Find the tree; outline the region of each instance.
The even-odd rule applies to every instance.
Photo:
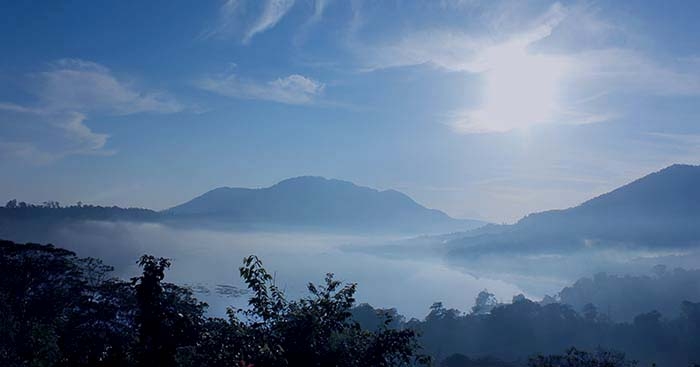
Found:
[[[70,317],[69,312],[80,304],[82,283],[80,277],[80,270],[75,261],[75,254],[69,251],[48,246],[30,244],[20,247],[8,241],[1,241],[0,246],[0,302],[3,306],[3,318],[0,330],[0,359],[4,365],[12,366],[23,361],[37,365],[44,365],[59,357],[59,338],[66,319]]]
[[[213,327],[219,337],[228,341],[227,347],[211,353],[216,342],[203,343],[193,355],[196,361],[207,360],[204,365],[223,366],[228,359],[229,366],[241,360],[259,367],[274,366],[347,366],[407,366],[417,362],[428,363],[427,357],[418,354],[417,334],[412,330],[394,330],[387,327],[392,321],[388,317],[380,329],[371,331],[362,329],[358,323],[352,319],[350,310],[354,304],[355,284],[344,284],[334,279],[333,274],[327,274],[323,285],[308,284],[309,297],[289,302],[256,256],[244,258],[244,264],[240,269],[240,275],[252,293],[247,310],[229,309],[229,319],[227,323],[216,322]]]
[[[137,308],[135,322],[138,329],[138,344],[139,364],[143,366],[159,366],[164,367],[176,365],[176,357],[178,348],[195,344],[198,337],[199,329],[203,323],[203,314],[206,304],[199,302],[193,298],[189,290],[162,282],[165,276],[165,272],[171,265],[170,260],[165,258],[156,258],[150,255],[143,255],[138,262],[143,271],[141,276],[131,279],[135,290]]]
[[[107,354],[110,347],[107,340],[113,335],[115,317],[104,301],[110,297],[102,286],[107,283],[105,274],[112,270],[94,259],[80,259],[73,252],[48,245],[29,244],[20,245],[7,241],[0,241],[0,315],[0,365],[7,366],[27,365],[48,366],[96,366],[99,359]],[[88,279],[100,279],[94,283]]]
[[[59,367],[157,366],[161,367],[302,366],[367,366],[391,367],[412,365],[416,362],[427,362],[427,357],[418,354],[417,334],[411,329],[388,329],[393,319],[388,315],[380,327],[372,331],[362,329],[351,317],[350,311],[354,304],[355,284],[343,284],[328,274],[323,285],[308,284],[310,296],[289,302],[257,257],[248,257],[239,271],[252,293],[248,308],[243,310],[230,309],[228,319],[204,317],[205,304],[195,299],[190,290],[164,281],[169,259],[143,255],[138,262],[143,274],[127,282],[110,277],[112,268],[95,259],[81,259],[68,250],[34,244],[22,245],[0,240],[0,365],[10,367],[42,366]]]
[[[475,300],[475,304],[471,309],[472,314],[480,315],[489,313],[494,307],[498,305],[498,302],[494,294],[487,292],[489,291],[485,289],[479,293]]]

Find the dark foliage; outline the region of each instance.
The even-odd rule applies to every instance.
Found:
[[[407,329],[399,330],[384,326],[372,331],[362,329],[358,323],[352,320],[350,311],[354,303],[355,284],[343,285],[328,274],[323,285],[308,284],[310,297],[294,301],[288,301],[274,283],[271,275],[265,270],[257,257],[252,256],[244,259],[244,266],[240,268],[240,273],[252,293],[247,310],[230,309],[228,322],[214,321],[212,327],[220,339],[232,341],[234,346],[212,351],[213,345],[209,342],[203,344],[193,351],[192,366],[204,365],[225,366],[225,361],[238,360],[249,362],[257,366],[402,366],[428,362],[427,358],[416,353],[418,348],[415,332]]]
[[[16,222],[27,221],[35,222],[65,220],[114,220],[137,221],[152,221],[156,220],[160,217],[159,213],[152,210],[139,208],[123,208],[115,206],[104,206],[88,205],[81,203],[69,206],[61,206],[57,201],[49,201],[39,205],[11,200],[4,207],[0,206],[0,220]]]
[[[74,253],[48,245],[28,244],[22,245],[0,240],[0,365],[9,367],[42,366],[207,366],[216,367],[245,366],[405,366],[429,362],[428,358],[417,353],[417,334],[410,329],[389,329],[390,319],[372,332],[362,328],[351,317],[350,311],[354,304],[355,284],[343,285],[328,274],[323,285],[309,284],[310,297],[289,302],[256,257],[246,258],[239,272],[251,291],[250,307],[244,310],[230,309],[228,319],[204,317],[206,305],[196,300],[189,289],[163,282],[170,263],[168,259],[144,256],[138,261],[143,273],[127,282],[110,277],[111,268],[94,259],[79,259]]]
[[[529,360],[530,367],[561,366],[627,367],[636,365],[618,353],[601,351],[589,354],[601,347],[621,351],[647,365],[656,362],[660,366],[687,366],[700,361],[700,303],[682,301],[680,317],[667,319],[656,311],[640,313],[629,323],[615,323],[592,303],[584,305],[580,314],[569,306],[557,303],[535,303],[521,296],[515,297],[512,304],[498,304],[486,290],[476,300],[477,305],[469,315],[435,302],[424,320],[405,320],[395,309],[377,310],[366,304],[355,307],[355,284],[342,284],[329,273],[322,285],[309,284],[307,298],[288,300],[257,257],[247,257],[239,271],[250,293],[249,308],[229,309],[227,318],[210,318],[205,315],[206,305],[196,300],[189,289],[165,282],[166,272],[171,263],[167,259],[144,256],[138,261],[142,274],[128,281],[112,278],[110,267],[95,259],[77,257],[73,252],[47,245],[24,244],[0,241],[0,365],[9,367],[30,366],[210,366],[214,367],[247,366],[404,366],[428,363],[429,359],[418,352],[419,348],[446,367],[490,366],[495,367],[523,366],[532,354],[543,353]],[[557,354],[573,345],[580,349],[570,349],[563,355]]]
[[[659,366],[687,366],[700,361],[700,303],[686,301],[679,305],[682,310],[680,317],[666,320],[657,310],[640,314],[630,323],[619,323],[611,321],[593,305],[584,308],[582,313],[577,312],[569,306],[557,303],[541,304],[517,296],[513,303],[498,305],[488,313],[464,313],[455,309],[447,309],[439,302],[434,304],[424,321],[414,319],[396,326],[417,330],[420,334],[420,342],[426,353],[447,366],[492,366],[508,365],[521,366],[533,354],[555,355],[573,346],[588,351],[595,351],[601,348],[623,351],[629,356],[648,367],[655,363]],[[378,321],[371,308],[355,313],[363,325],[372,325]],[[600,354],[584,354],[580,350],[572,355],[600,358],[606,355],[612,358],[616,353]],[[551,358],[544,361],[555,361]]]
[[[631,321],[639,314],[652,310],[656,310],[668,317],[676,317],[680,315],[679,303],[685,300],[700,302],[700,270],[668,269],[662,265],[656,265],[653,270],[653,274],[645,276],[641,275],[627,275],[623,276],[599,273],[590,278],[583,278],[575,282],[572,286],[564,288],[559,294],[560,302],[571,305],[577,310],[583,311],[587,304],[592,304],[608,317],[616,321]]]
[[[575,348],[571,348],[563,355],[559,355],[539,356],[531,358],[528,364],[529,367],[633,367],[637,366],[637,361],[628,361],[622,353],[602,350],[599,350],[594,353],[578,350]]]

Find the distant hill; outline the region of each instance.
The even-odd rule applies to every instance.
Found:
[[[35,206],[17,207],[13,208],[5,207],[0,207],[0,222],[5,221],[31,221],[54,220],[86,220],[109,221],[134,221],[132,222],[155,221],[161,217],[158,212],[149,209],[137,208],[123,208],[115,206],[110,207],[86,205],[86,206],[51,207]]]
[[[170,218],[185,219],[212,219],[234,223],[249,223],[365,230],[410,232],[411,233],[434,233],[472,229],[485,224],[480,221],[455,219],[438,210],[425,208],[406,195],[394,190],[380,191],[366,187],[358,186],[350,182],[319,177],[304,176],[284,180],[270,187],[256,189],[223,187],[212,190],[187,202],[164,211],[164,215]]]
[[[620,246],[636,246],[650,248],[680,248],[700,245],[700,166],[674,165],[646,176],[610,192],[587,201],[580,205],[569,209],[548,211],[528,215],[513,225],[493,226],[485,227],[461,238],[450,241],[446,244],[453,254],[471,255],[483,252],[495,252],[543,250],[570,250],[578,248],[615,245]]]
[[[84,221],[139,222],[139,223],[160,221],[161,216],[158,212],[148,209],[111,207],[87,205],[61,207],[57,205],[51,207],[21,203],[21,205],[16,205],[0,207],[0,238],[21,241],[38,241],[51,242],[56,241],[51,234],[64,229],[72,223]]]

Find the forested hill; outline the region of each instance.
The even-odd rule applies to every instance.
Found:
[[[295,225],[326,228],[345,228],[362,230],[405,231],[416,233],[437,233],[473,229],[486,223],[475,220],[464,220],[452,218],[441,211],[424,207],[403,193],[393,190],[382,191],[356,185],[350,182],[319,177],[305,176],[288,179],[269,187],[257,189],[223,187],[212,190],[187,202],[164,211],[168,216],[179,218],[204,218],[235,223],[263,223],[279,225]]]
[[[80,204],[62,208],[57,202],[46,202],[38,206],[12,200],[4,208],[0,208],[0,224],[15,221],[44,223],[65,220],[157,221],[175,226],[223,226],[235,228],[253,226],[263,228],[277,227],[322,230],[339,230],[418,234],[433,234],[474,229],[487,223],[478,220],[460,219],[453,218],[441,211],[424,207],[406,195],[394,190],[381,191],[356,185],[351,182],[307,176],[288,179],[270,187],[258,189],[221,187],[207,192],[187,202],[160,212],[147,209],[93,206]]]
[[[0,220],[5,222],[10,221],[31,221],[38,222],[43,221],[66,220],[112,220],[135,221],[156,221],[161,215],[157,212],[149,209],[137,208],[123,208],[115,206],[75,205],[62,207],[56,202],[49,202],[39,205],[29,204],[12,200],[4,207],[0,207]]]
[[[518,222],[518,227],[537,229],[546,226],[561,230],[573,230],[582,234],[586,233],[609,236],[615,233],[617,237],[622,239],[637,233],[637,237],[647,237],[651,235],[662,235],[661,231],[672,229],[683,231],[697,229],[695,225],[700,224],[700,166],[682,165],[674,165],[650,174],[612,191],[587,201],[578,206],[569,209],[532,214]],[[669,237],[674,233],[667,233]]]
[[[700,166],[674,165],[648,175],[610,192],[592,199],[572,208],[561,210],[554,210],[528,215],[513,225],[493,226],[486,230],[451,241],[448,245],[454,253],[471,254],[486,252],[510,252],[557,251],[620,245],[644,248],[682,248],[700,245]]]

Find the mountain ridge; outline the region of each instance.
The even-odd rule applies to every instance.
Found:
[[[675,248],[700,245],[700,166],[675,164],[651,173],[573,207],[529,214],[512,225],[491,226],[451,241],[447,245],[454,254],[463,254],[500,251],[571,250],[602,243],[639,246],[653,248]]]
[[[486,223],[479,221],[453,218],[441,211],[424,207],[407,195],[394,189],[383,190],[357,185],[352,182],[315,176],[299,176],[286,179],[268,187],[256,188],[219,187],[206,192],[184,203],[162,211],[162,213],[175,218],[183,218],[199,216],[240,223],[261,223],[323,227],[338,227],[360,229],[399,231],[409,231],[419,233],[436,233],[447,231],[471,229]]]

